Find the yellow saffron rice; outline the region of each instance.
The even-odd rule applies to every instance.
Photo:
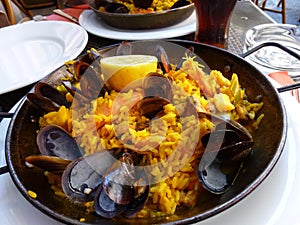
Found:
[[[181,207],[193,207],[197,202],[198,197],[201,193],[202,189],[196,173],[200,158],[204,150],[202,145],[196,141],[214,128],[214,123],[202,117],[200,123],[193,114],[185,115],[186,105],[180,107],[180,103],[188,96],[192,101],[197,111],[226,115],[234,121],[246,120],[249,129],[256,129],[264,116],[257,114],[264,103],[251,103],[245,97],[245,90],[240,87],[238,76],[234,73],[230,79],[225,78],[220,71],[212,70],[209,74],[205,74],[197,63],[191,58],[187,58],[180,70],[172,70],[163,76],[171,78],[174,85],[173,102],[164,106],[164,114],[157,120],[150,120],[131,107],[133,99],[140,99],[140,90],[133,90],[123,93],[112,91],[92,101],[89,107],[89,111],[72,107],[68,109],[63,106],[56,112],[51,112],[40,118],[40,126],[43,127],[49,124],[56,124],[66,129],[77,141],[84,150],[86,155],[99,151],[116,148],[133,147],[140,148],[142,158],[138,165],[152,165],[150,173],[155,177],[155,183],[151,185],[149,198],[143,209],[137,213],[136,217],[152,217],[173,215]],[[181,150],[192,142],[197,143],[192,154]],[[191,79],[196,72],[201,72],[202,80]],[[200,131],[195,133],[195,126]],[[186,162],[182,167],[181,162]],[[119,106],[114,105],[124,103]]]
[[[173,5],[174,3],[178,1],[179,0],[153,0],[152,4],[149,8],[145,9],[137,7],[134,6],[133,1],[134,0],[116,0],[115,2],[123,4],[128,8],[130,14],[148,13],[155,12],[159,12],[170,9]],[[106,10],[102,7],[100,7],[99,9],[100,11],[104,11]],[[144,0],[140,0],[142,1]]]

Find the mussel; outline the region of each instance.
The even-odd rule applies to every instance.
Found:
[[[153,0],[133,0],[134,6],[137,7],[145,9],[150,8],[153,2]],[[191,4],[190,3],[190,2],[186,0],[179,0],[177,1],[169,8],[172,9],[178,8],[183,6]]]
[[[64,193],[74,201],[85,202],[93,200],[97,189],[103,181],[103,177],[106,171],[116,159],[114,157],[110,152],[106,151],[102,151],[83,157],[81,157],[69,164],[62,175],[62,186]]]
[[[170,61],[167,54],[165,50],[161,45],[157,45],[156,48],[156,57],[157,57],[159,62],[157,67],[161,69],[163,73],[167,73],[172,69],[171,66]]]
[[[95,212],[99,215],[106,218],[112,218],[122,214],[123,216],[130,217],[132,216],[142,208],[146,202],[148,198],[149,192],[149,186],[146,174],[143,169],[143,168],[135,166],[133,160],[132,155],[128,153],[123,153],[119,160],[114,163],[108,170],[104,178],[103,182],[96,195],[94,200],[94,204]]]
[[[52,86],[44,82],[39,82],[35,87],[34,91],[33,93],[29,93],[27,94],[27,98],[31,104],[32,103],[38,110],[40,110],[43,112],[47,112],[56,111],[58,110],[60,106],[65,105],[63,106],[69,107],[70,103],[66,101],[65,96],[55,88]]]
[[[146,9],[150,7],[151,7],[153,0],[133,0],[133,3],[135,7],[137,7],[141,8]]]
[[[137,103],[137,110],[143,115],[150,119],[154,117],[160,112],[163,110],[164,105],[171,103],[173,94],[172,89],[172,81],[170,80],[166,77],[161,74],[152,72],[154,73],[149,73],[143,80],[143,84],[142,86],[144,94],[145,97],[138,102]]]
[[[212,132],[208,133],[201,138],[201,142],[205,148],[205,152],[201,159],[198,170],[198,175],[201,182],[206,189],[211,192],[217,194],[222,194],[228,190],[238,175],[243,165],[244,159],[250,154],[254,143],[251,135],[246,128],[237,122],[226,120],[216,116],[210,115],[206,113],[199,113],[199,117],[206,117],[213,121],[217,124],[215,128]]]
[[[95,0],[95,4],[97,8],[104,7],[105,11],[109,13],[128,13],[129,11],[129,9],[123,4],[115,2],[110,2],[106,0]]]
[[[54,156],[40,155],[30,155],[25,158],[26,165],[29,167],[37,167],[45,171],[46,171],[58,174],[62,174],[71,161],[70,160],[66,160],[59,157]]]
[[[175,2],[171,7],[171,9],[173,9],[185,6],[191,4],[191,2],[187,0],[179,0]]]
[[[67,166],[74,160],[83,156],[84,150],[77,144],[76,140],[71,137],[64,129],[58,126],[54,125],[48,125],[40,130],[38,134],[36,139],[39,150],[41,154],[39,155],[32,155],[25,158],[26,165],[30,167],[34,166],[42,169],[49,172],[53,172],[58,174],[62,174]]]
[[[72,161],[78,158],[83,156],[84,152],[84,150],[77,144],[76,140],[71,137],[64,129],[58,126],[54,125],[48,125],[40,130],[37,136],[37,144],[40,151],[43,155],[54,156],[58,157],[63,159]]]

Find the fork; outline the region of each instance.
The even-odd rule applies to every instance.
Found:
[[[291,94],[295,97],[298,102],[300,103],[300,94],[299,89],[296,89],[292,90]],[[296,75],[298,76],[292,76],[292,78],[295,82],[296,83],[300,83],[300,75]]]
[[[291,84],[289,84],[285,86],[283,86],[279,88],[277,88],[278,92],[292,91],[291,92],[291,93],[296,99],[300,104],[300,102],[299,97],[300,99],[299,92],[298,88],[300,88],[300,82],[297,83]]]

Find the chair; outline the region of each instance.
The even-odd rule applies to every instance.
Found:
[[[16,24],[16,19],[12,5],[11,0],[1,0],[2,6],[3,4],[4,11],[1,12],[1,27],[5,26],[10,25]]]
[[[5,12],[2,10],[0,10],[0,28],[2,28],[10,25],[10,23],[7,16],[6,12]]]
[[[282,16],[282,23],[286,23],[286,0],[279,0],[278,5],[277,3],[277,7],[280,7],[281,5],[281,10],[279,10],[272,8],[267,8],[266,6],[267,0],[260,0],[262,1],[256,0],[252,0],[253,2],[263,10],[276,13],[280,13]]]
[[[33,14],[31,10],[40,9],[51,7],[61,8],[60,4],[59,4],[58,0],[12,0],[13,3],[27,16],[31,18],[33,17]]]

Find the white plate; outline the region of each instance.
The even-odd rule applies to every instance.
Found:
[[[101,37],[119,40],[142,40],[164,38],[168,38],[177,37],[189,34],[195,31],[196,27],[196,16],[194,11],[191,16],[184,21],[175,25],[168,27],[158,29],[132,30],[126,30],[114,28],[110,26],[105,23],[91,10],[86,10],[81,13],[79,20],[79,24],[83,27],[90,33]]]
[[[0,94],[6,93],[33,83],[41,79],[60,66],[66,61],[75,58],[82,52],[86,45],[88,40],[88,34],[83,28],[78,25],[69,22],[55,21],[46,21],[34,22],[35,21],[6,27],[0,29],[0,35],[1,39],[0,46]]]
[[[227,210],[203,221],[197,223],[197,225],[214,225],[218,224],[227,225],[281,225],[285,224],[294,225],[299,225],[300,181],[300,153],[299,149],[300,143],[300,120],[298,114],[300,110],[300,105],[287,93],[282,94],[288,114],[288,123],[289,125],[287,137],[287,142],[281,157],[268,177],[264,180],[262,184],[244,199]],[[9,225],[13,224],[24,225],[30,224],[31,225],[62,225],[62,223],[56,221],[40,212],[24,199],[12,182],[9,174],[5,174],[0,177],[0,209],[1,225]],[[0,124],[0,166],[5,165],[4,150],[4,138],[9,120],[5,119]]]

